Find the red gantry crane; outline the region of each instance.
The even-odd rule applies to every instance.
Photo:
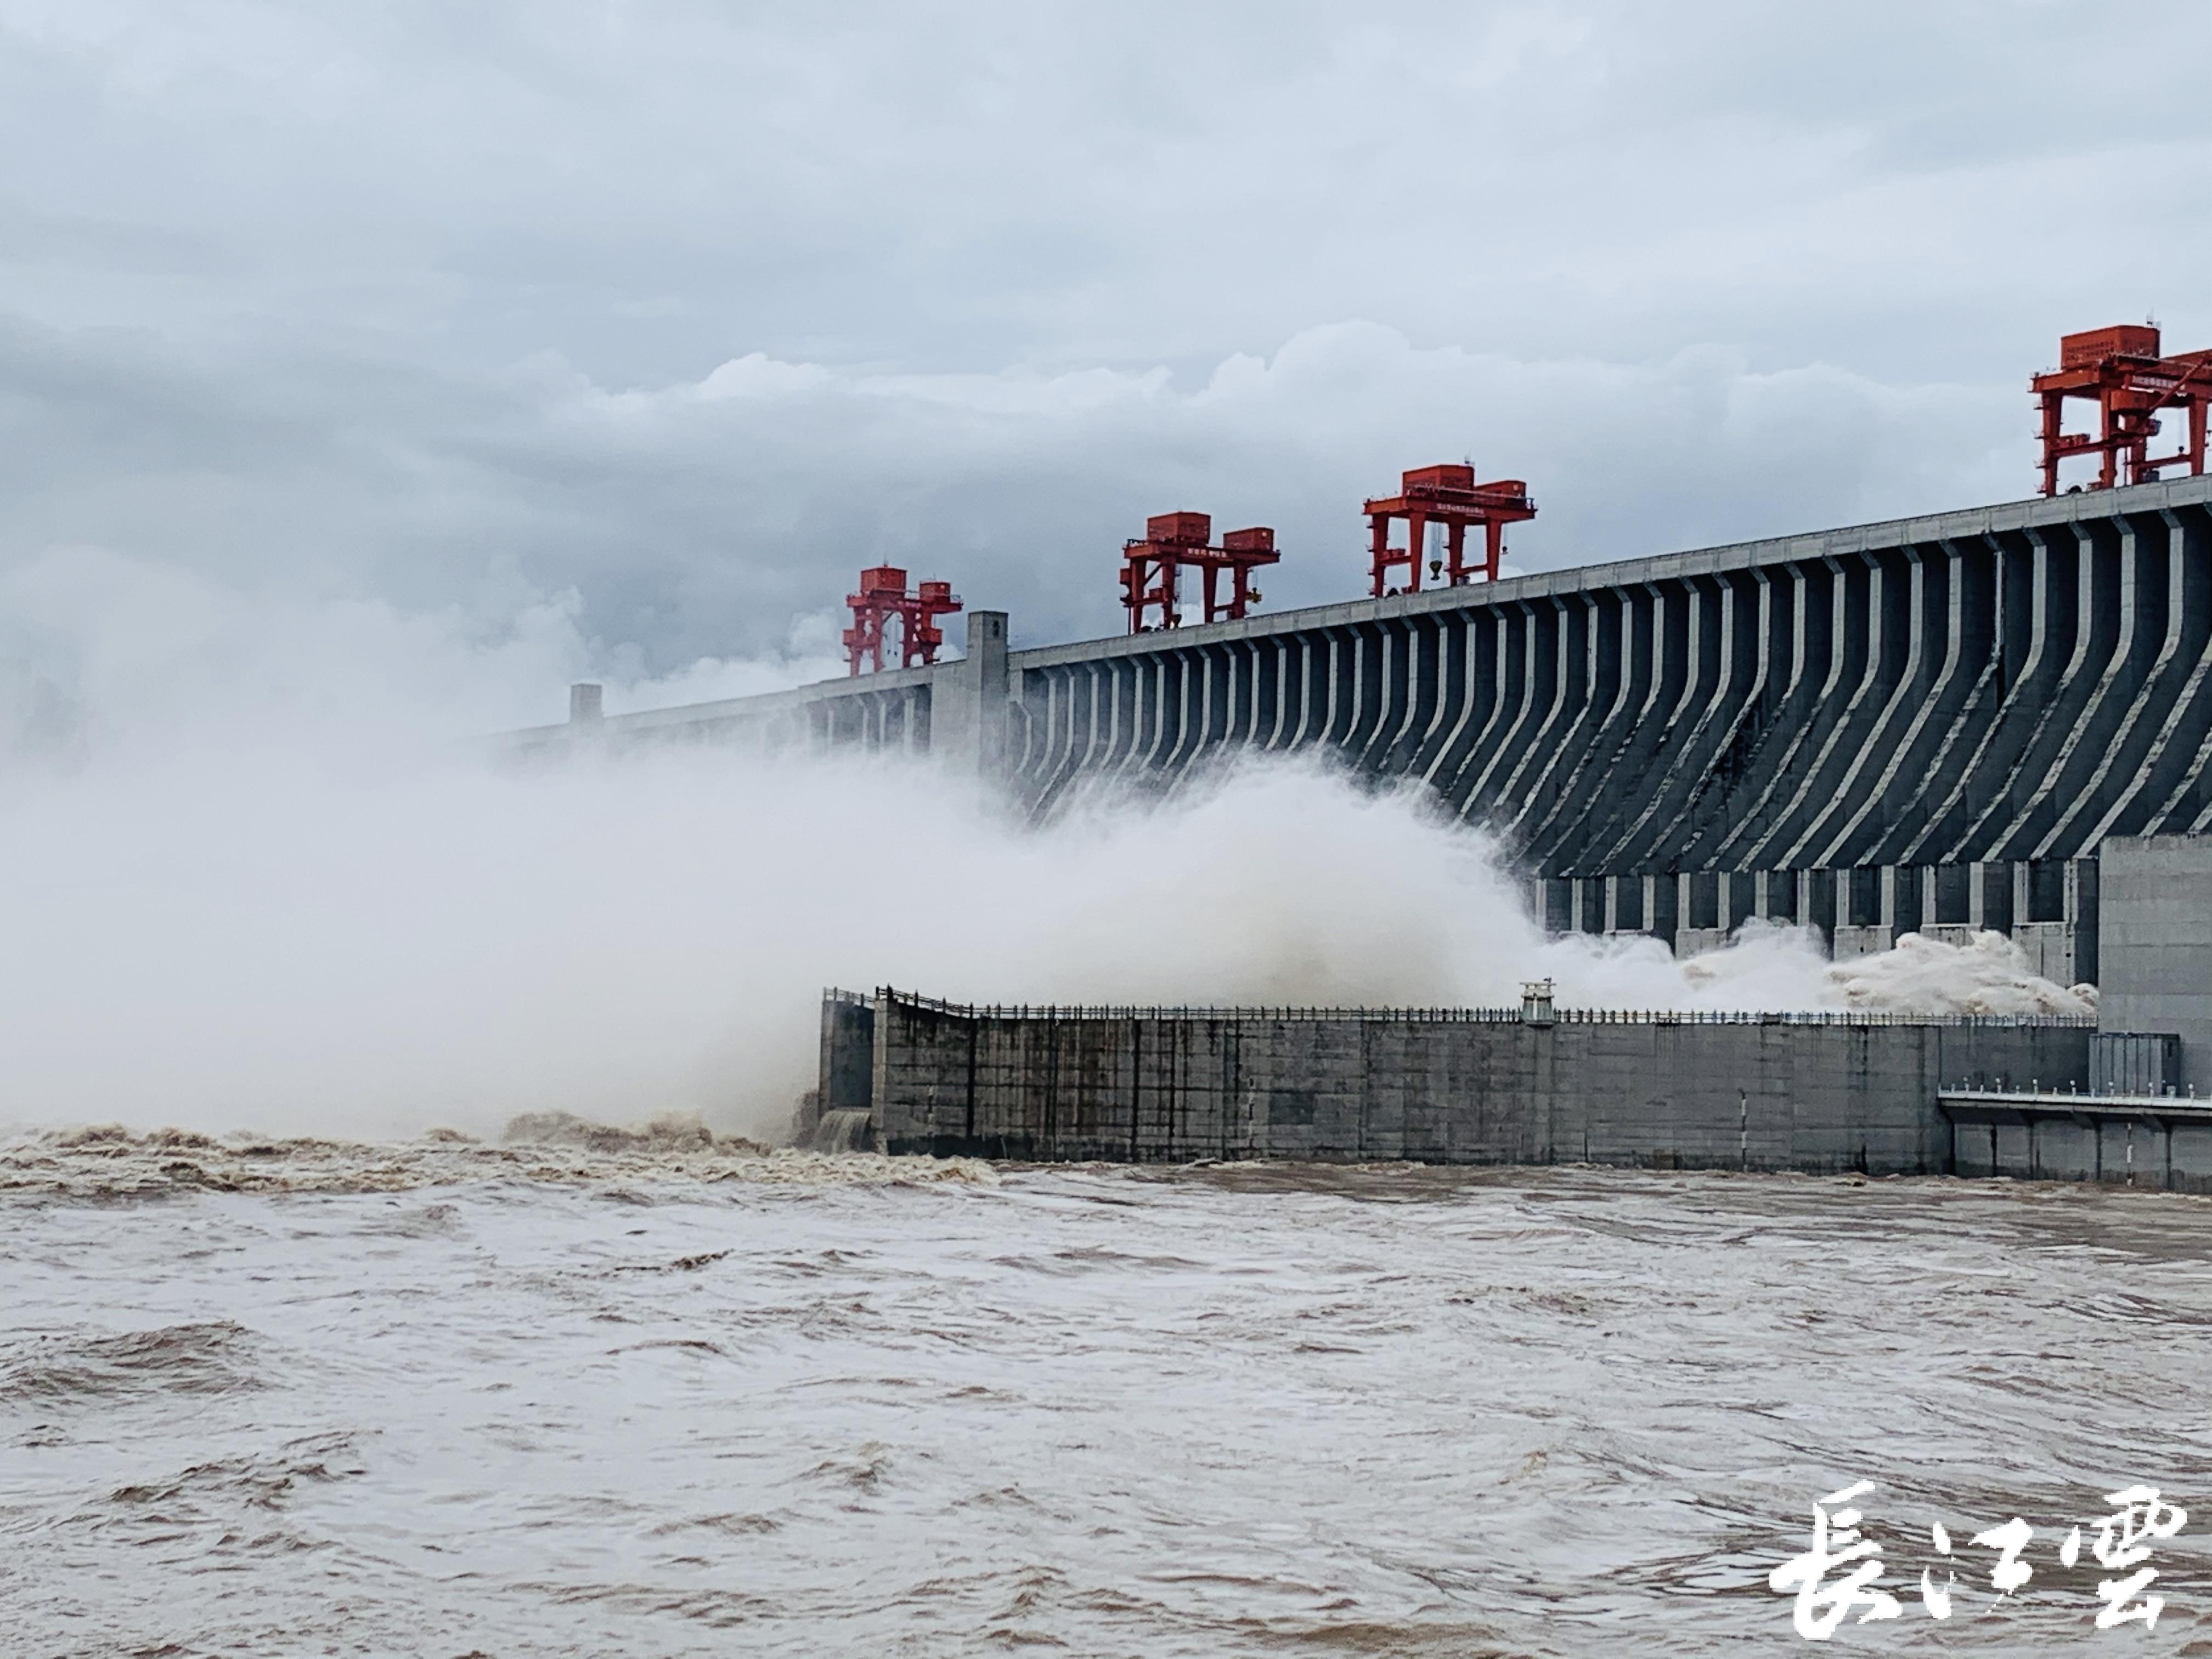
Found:
[[[1126,542],[1121,580],[1131,635],[1176,627],[1180,624],[1180,586],[1182,568],[1188,565],[1203,571],[1203,613],[1206,623],[1242,618],[1262,596],[1249,582],[1252,570],[1279,561],[1272,527],[1258,526],[1224,532],[1219,546],[1211,545],[1211,515],[1192,512],[1177,512],[1148,517],[1146,537]],[[1224,599],[1219,592],[1219,578],[1225,570],[1231,577],[1231,591]]]
[[[883,565],[860,572],[860,592],[847,596],[854,622],[842,635],[852,677],[862,674],[864,659],[872,672],[883,669],[886,626],[894,617],[900,620],[901,666],[908,667],[933,663],[944,638],[936,619],[962,611],[962,601],[951,592],[949,581],[923,580],[913,594],[907,592],[907,571]]]
[[[1437,522],[1446,526],[1446,557],[1431,562],[1431,575],[1456,586],[1468,582],[1477,572],[1465,565],[1465,535],[1469,526],[1481,526],[1486,538],[1480,573],[1488,581],[1498,580],[1504,526],[1534,518],[1536,509],[1523,482],[1511,479],[1478,484],[1472,465],[1439,465],[1404,471],[1399,495],[1366,500],[1363,507],[1370,521],[1372,595],[1378,598],[1394,591],[1388,583],[1390,572],[1401,563],[1409,568],[1404,592],[1421,589],[1426,527]],[[1394,549],[1388,544],[1393,519],[1408,520],[1408,545]]]
[[[2042,495],[2058,494],[2058,468],[2063,459],[2092,453],[2102,458],[2094,489],[2155,481],[2166,466],[2185,465],[2191,476],[2206,471],[2208,408],[2212,408],[2212,349],[2161,356],[2160,330],[2150,325],[2124,325],[2062,337],[2060,368],[2032,378],[2031,391],[2041,402]],[[2186,434],[2182,447],[2169,455],[2150,456],[2150,441],[2162,428],[2158,412],[2167,408],[2185,410]],[[2070,398],[2089,400],[2099,409],[2095,432],[2073,434],[2063,430],[2064,404]]]

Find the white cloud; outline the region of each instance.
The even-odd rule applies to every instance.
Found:
[[[1514,538],[1515,562],[1536,568],[2022,495],[2031,481],[2024,380],[2066,330],[2160,309],[2177,347],[2212,343],[2212,311],[2187,276],[2212,247],[2212,116],[2195,90],[2212,15],[2174,0],[2113,12],[1998,0],[1811,9],[1722,0],[1662,9],[1620,0],[1240,7],[732,9],[697,0],[276,5],[260,0],[0,0],[0,568],[84,545],[289,603],[372,602],[491,633],[566,593],[583,665],[647,677],[784,653],[795,617],[823,628],[857,568],[883,558],[945,575],[1035,640],[1114,629],[1114,550],[1146,513],[1179,504],[1279,528],[1288,553],[1270,603],[1314,602],[1359,590],[1356,503],[1405,465],[1458,454],[1530,483],[1542,515]]]
[[[772,399],[819,390],[832,380],[830,373],[819,365],[786,363],[756,352],[720,364],[690,390],[699,401],[712,402],[729,398]],[[618,393],[608,401],[627,407],[648,402],[640,393]]]

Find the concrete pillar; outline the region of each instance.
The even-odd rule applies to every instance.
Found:
[[[570,686],[568,720],[573,724],[596,722],[603,719],[603,686],[598,684],[577,683]]]
[[[1746,921],[1756,916],[1763,916],[1764,872],[1738,872],[1730,874],[1727,878],[1729,891],[1728,926],[1732,931]]]
[[[2075,949],[2075,970],[2079,979],[2096,983],[2100,970],[2099,933],[2100,917],[2100,866],[2096,857],[2068,860],[2065,866],[2064,920],[2070,924]]]
[[[1610,933],[1618,930],[1620,924],[1620,884],[1623,878],[1617,876],[1602,877],[1603,895],[1602,932]]]
[[[1885,864],[1879,870],[1879,897],[1876,925],[1899,931],[1909,931],[1912,924],[1908,922],[1900,929],[1898,912],[1899,888],[1897,866]]]
[[[1979,908],[1974,925],[2012,933],[2025,914],[2014,908],[2019,884],[2015,865],[2012,861],[1990,860],[1975,865],[1974,890]]]
[[[1967,923],[1972,928],[1981,929],[1986,926],[1985,885],[1988,866],[1984,861],[1972,861],[1968,864],[1968,884]]]
[[[1761,871],[1755,875],[1755,915],[1764,920],[1800,920],[1796,872],[1792,871]]]
[[[997,781],[1004,771],[1008,699],[1006,612],[978,610],[967,614],[967,653],[961,660],[945,665],[930,678],[930,750],[959,772]]]
[[[1537,911],[1547,933],[1555,934],[1575,932],[1575,878],[1556,877],[1540,880]]]

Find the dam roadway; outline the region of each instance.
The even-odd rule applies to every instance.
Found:
[[[848,744],[932,750],[997,779],[1040,816],[1090,779],[1166,783],[1232,750],[1324,754],[1367,776],[1418,780],[1462,818],[1498,832],[1521,862],[1552,928],[1649,933],[1694,950],[1750,916],[1817,924],[1843,956],[1886,947],[1898,933],[1994,927],[2012,933],[2042,972],[2062,981],[2096,976],[2096,852],[2106,836],[2201,833],[2212,827],[2212,476],[1961,511],[1127,636],[1009,652],[1003,612],[971,613],[967,658],[757,697],[611,717],[516,734],[524,748],[604,739]]]

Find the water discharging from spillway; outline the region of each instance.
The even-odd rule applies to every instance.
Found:
[[[873,1150],[872,1112],[866,1109],[834,1109],[823,1112],[807,1140],[810,1149],[827,1152],[851,1152]]]
[[[724,1130],[776,1133],[815,1073],[819,988],[901,984],[963,1001],[1367,1006],[1517,1004],[1523,979],[1551,977],[1562,1007],[1753,1009],[1844,1007],[1988,1012],[2083,1012],[2083,996],[2035,979],[2002,939],[1830,964],[1801,933],[1752,928],[1731,948],[1679,963],[1656,939],[1546,938],[1498,844],[1404,791],[1374,792],[1306,764],[1237,767],[1160,802],[1100,794],[1040,829],[1015,820],[988,793],[925,766],[750,757],[687,750],[519,772],[451,761],[241,757],[95,768],[0,797],[0,913],[9,916],[9,950],[0,953],[1,1061],[16,1121],[382,1133],[447,1124],[488,1133],[514,1113],[558,1109],[603,1118],[688,1108]]]

